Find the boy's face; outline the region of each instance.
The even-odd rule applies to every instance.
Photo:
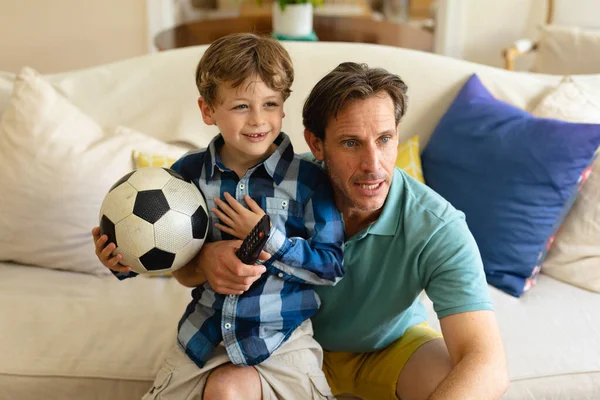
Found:
[[[218,90],[218,98],[212,110],[201,97],[198,101],[203,116],[204,122],[210,125],[216,124],[224,138],[225,144],[220,152],[227,152],[228,159],[240,161],[245,164],[255,160],[259,161],[272,153],[272,143],[280,133],[282,124],[282,119],[285,115],[283,111],[283,99],[282,94],[271,89],[258,77],[247,78],[238,88],[233,88],[227,83],[220,86]]]

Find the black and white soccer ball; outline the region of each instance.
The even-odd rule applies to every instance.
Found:
[[[174,271],[188,263],[198,252],[204,243],[208,229],[208,216],[206,202],[200,190],[192,183],[185,180],[178,174],[171,170],[158,167],[149,167],[135,170],[119,179],[112,187],[104,199],[100,212],[100,232],[108,236],[107,244],[112,242],[117,245],[113,255],[122,254],[121,263],[132,267],[135,272],[143,274],[161,274]]]

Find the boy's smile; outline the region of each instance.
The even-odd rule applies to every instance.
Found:
[[[283,97],[281,93],[270,88],[257,75],[247,79],[237,87],[233,87],[227,81],[219,85],[217,100],[213,107],[209,106],[202,97],[197,100],[203,116],[204,122],[210,125],[217,125],[223,137],[225,144],[218,150],[222,161],[226,167],[235,171],[241,178],[248,169],[269,157],[275,149],[273,143],[280,133],[284,115],[283,108]]]

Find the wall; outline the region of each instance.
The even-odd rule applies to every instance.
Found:
[[[147,13],[146,0],[0,0],[0,70],[16,72],[24,65],[29,65],[44,73],[50,73],[86,67],[144,54],[148,52]]]
[[[523,38],[536,39],[538,28],[545,19],[546,15],[547,0],[440,0],[438,12],[436,39],[436,52],[457,58],[498,67],[503,67],[502,51],[515,41]],[[517,69],[526,69],[529,60],[523,60]]]

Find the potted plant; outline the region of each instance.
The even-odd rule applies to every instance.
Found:
[[[324,0],[274,0],[272,7],[272,22],[273,34],[283,36],[290,38],[304,38],[312,34],[313,30],[313,6],[322,5]]]

